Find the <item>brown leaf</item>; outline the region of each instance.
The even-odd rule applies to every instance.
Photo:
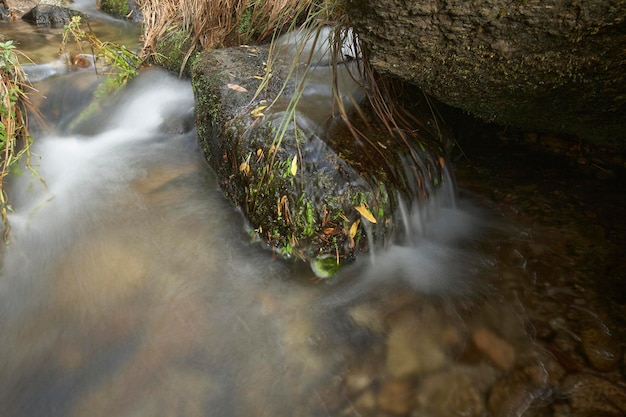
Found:
[[[245,88],[237,84],[233,84],[229,83],[227,85],[228,88],[238,92],[242,92],[245,93],[249,91]]]

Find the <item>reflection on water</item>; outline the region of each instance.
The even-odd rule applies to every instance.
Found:
[[[41,26],[36,26],[19,19],[8,22],[0,21],[0,41],[12,39],[19,50],[27,53],[27,57],[35,63],[42,64],[52,62],[57,59],[63,36],[63,27],[56,28]],[[141,29],[140,25],[118,20],[109,19],[103,23],[100,16],[107,16],[98,10],[98,20],[88,19],[89,27],[84,24],[83,29],[88,32],[90,27],[100,40],[124,45],[131,50],[139,49],[141,44],[138,40]],[[20,59],[23,64],[28,63],[27,59]],[[68,49],[73,50],[72,44],[70,41]],[[77,6],[73,8],[80,10]]]

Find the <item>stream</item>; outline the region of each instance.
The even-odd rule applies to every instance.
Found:
[[[455,205],[435,198],[407,216],[414,229],[411,244],[395,245],[359,259],[332,280],[317,280],[308,266],[282,260],[251,239],[241,213],[226,200],[196,143],[191,84],[157,68],[148,68],[84,123],[78,117],[102,78],[90,70],[55,70],[62,31],[32,27],[19,22],[0,22],[0,34],[17,39],[20,48],[36,62],[28,70],[40,75],[33,99],[49,123],[34,123],[33,163],[41,179],[26,171],[10,179],[10,243],[3,248],[0,281],[0,416],[6,417],[313,416],[509,417],[626,416],[624,255],[623,172],[596,168],[593,161],[569,158],[566,151],[552,154],[532,148],[534,136],[463,124],[467,136],[459,139],[465,154],[455,164],[458,187]],[[105,18],[86,2],[76,4],[96,15],[95,32],[137,48],[138,26]]]

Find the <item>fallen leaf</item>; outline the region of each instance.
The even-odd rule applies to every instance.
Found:
[[[349,231],[349,235],[350,239],[353,239],[355,236],[357,232],[359,224],[360,224],[360,219],[357,219],[357,220],[353,222],[351,226]]]
[[[295,176],[297,172],[298,166],[298,159],[297,155],[295,155],[292,161],[290,171],[293,177],[294,176]]]
[[[249,91],[245,88],[237,84],[233,84],[229,83],[227,85],[228,88],[238,92],[242,92],[245,93]]]
[[[251,153],[250,153],[245,161],[240,164],[239,169],[240,171],[246,173],[244,174],[249,175],[250,171],[250,167],[249,163],[250,161]]]
[[[375,218],[372,214],[365,206],[361,205],[362,206],[356,206],[355,209],[366,219],[372,223],[377,223],[376,219]]]
[[[239,169],[240,171],[245,173],[247,176],[250,172],[250,166],[248,162],[246,161],[241,164],[240,163]]]
[[[251,111],[251,115],[255,116],[255,115],[260,113],[269,106],[265,105],[262,105],[257,107]]]

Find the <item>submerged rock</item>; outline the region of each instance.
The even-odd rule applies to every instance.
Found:
[[[204,51],[194,63],[192,81],[197,104],[196,113],[199,143],[208,162],[216,172],[222,189],[228,198],[240,208],[250,223],[252,234],[266,242],[281,255],[312,262],[316,275],[323,278],[333,275],[338,266],[367,250],[372,242],[382,243],[393,238],[396,227],[395,217],[399,196],[409,201],[426,200],[444,181],[446,168],[439,153],[427,151],[427,145],[418,143],[404,148],[395,144],[389,133],[370,123],[354,120],[355,127],[368,133],[360,142],[352,136],[349,127],[333,109],[333,66],[304,63],[289,53],[294,49],[289,38],[283,44],[278,43],[279,54],[272,57],[265,47],[243,47]],[[355,73],[349,61],[336,65],[336,82],[346,103],[363,101],[364,93],[361,86],[352,78]]]
[[[624,416],[626,412],[626,387],[595,375],[588,373],[577,373],[566,376],[563,381],[560,387],[560,394],[566,398],[570,404],[572,411],[572,415],[583,417],[602,416],[613,417]]]
[[[593,368],[599,371],[605,372],[612,371],[618,368],[621,362],[622,354],[622,346],[618,338],[603,326],[597,324],[581,330],[581,346],[584,354]]]

